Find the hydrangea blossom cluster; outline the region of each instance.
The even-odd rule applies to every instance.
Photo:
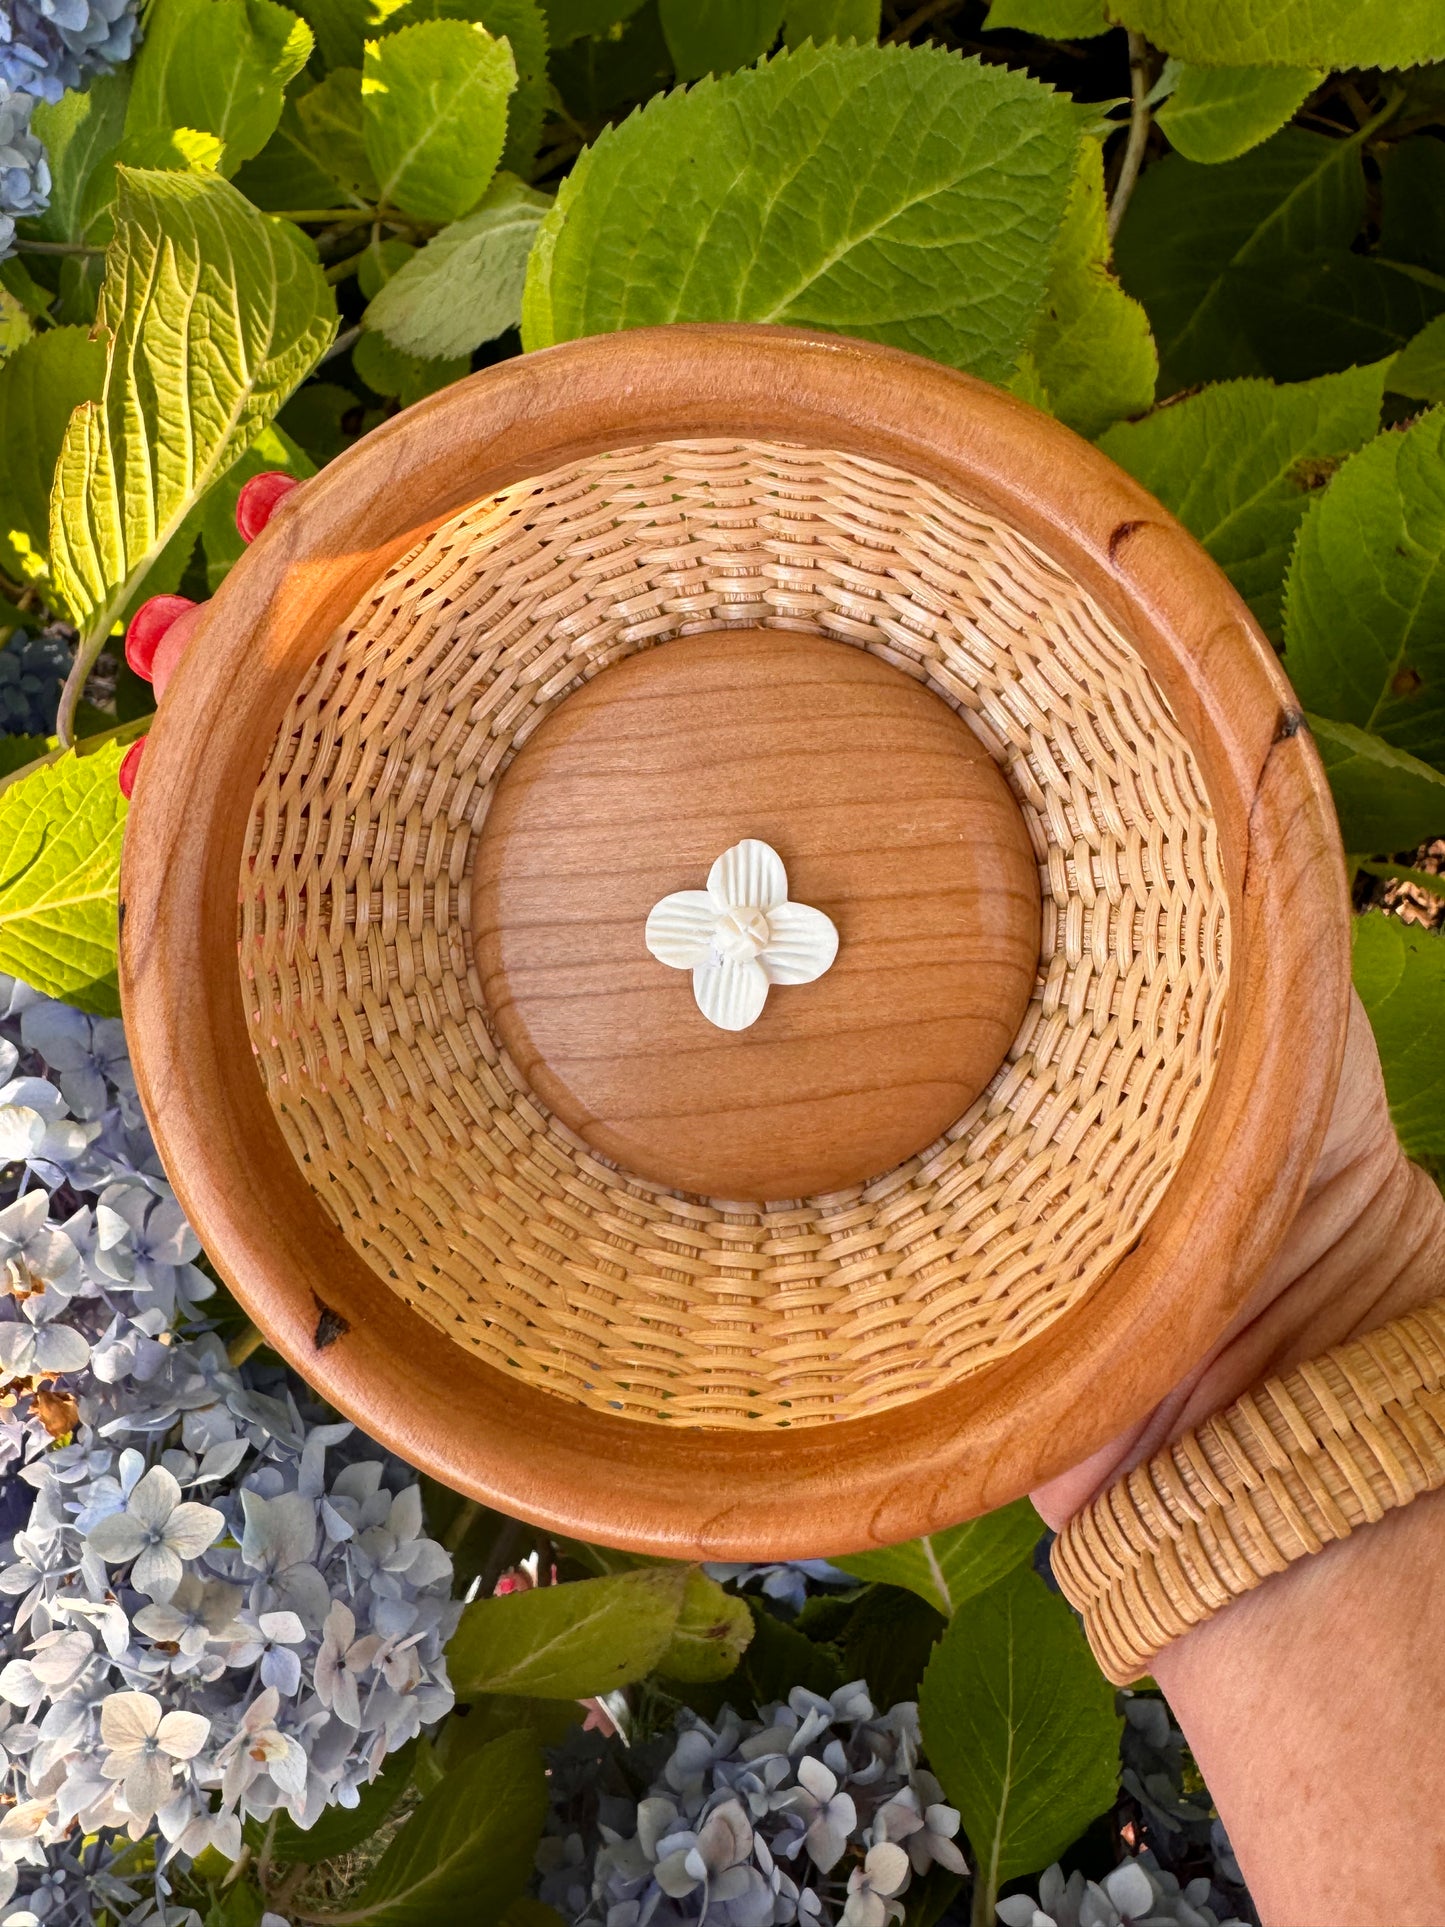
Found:
[[[1057,1863],[1041,1876],[1037,1902],[1027,1894],[1011,1895],[998,1903],[997,1914],[1006,1927],[1245,1927],[1241,1920],[1220,1921],[1208,1905],[1209,1881],[1202,1877],[1183,1886],[1147,1852],[1118,1866],[1100,1883],[1088,1881],[1077,1870],[1066,1882]]]
[[[107,71],[130,56],[136,32],[136,0],[0,0],[0,81],[9,88],[56,102],[64,90],[79,87],[95,74]]]
[[[16,218],[41,214],[48,204],[52,180],[45,150],[39,139],[29,130],[34,101],[31,93],[18,90],[5,74],[6,43],[0,39],[0,261],[14,251]],[[4,31],[7,15],[0,5],[0,34]]]
[[[48,735],[53,731],[60,690],[72,661],[71,649],[63,637],[53,634],[30,635],[26,630],[16,630],[0,650],[0,730],[7,734]]]
[[[456,1621],[449,1554],[426,1536],[415,1475],[322,1413],[280,1370],[236,1365],[197,1309],[214,1288],[197,1265],[198,1243],[162,1174],[138,1108],[121,1028],[0,981],[0,1277],[0,1766],[12,1804],[0,1824],[0,1906],[18,1895],[46,1923],[87,1922],[104,1901],[120,1919],[163,1919],[167,1867],[210,1846],[234,1858],[245,1821],[284,1811],[305,1828],[330,1804],[353,1805],[386,1756],[452,1706],[442,1648]],[[82,1840],[156,1832],[157,1890],[127,1912],[113,1850]]]
[[[908,1886],[935,1864],[961,1874],[966,1865],[955,1839],[961,1819],[921,1761],[917,1707],[905,1701],[879,1716],[860,1681],[825,1697],[801,1687],[751,1721],[724,1709],[715,1727],[685,1711],[643,1798],[605,1794],[596,1802],[595,1825],[580,1829],[574,1796],[579,1785],[597,1778],[591,1765],[569,1774],[565,1748],[553,1761],[553,1821],[539,1851],[540,1896],[573,1920],[615,1927],[678,1927],[705,1919],[711,1927],[771,1927],[771,1923],[803,1923],[805,1927],[884,1927],[903,1918]]]

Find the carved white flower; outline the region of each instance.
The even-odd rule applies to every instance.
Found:
[[[788,901],[786,869],[776,852],[761,840],[747,839],[726,850],[712,866],[705,891],[681,891],[660,899],[649,914],[644,937],[653,956],[670,967],[692,970],[695,999],[703,1016],[719,1028],[736,1031],[749,1027],[762,1013],[770,985],[800,985],[816,980],[832,965],[839,936],[832,921],[819,909]]]

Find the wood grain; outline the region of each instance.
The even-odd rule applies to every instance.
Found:
[[[612,666],[572,695],[525,744],[504,774],[477,847],[472,924],[488,1011],[522,1076],[557,1115],[618,1166],[680,1189],[734,1200],[782,1200],[830,1192],[879,1174],[930,1144],[964,1111],[1000,1065],[1026,1008],[1039,963],[1040,899],[1037,870],[1022,817],[995,765],[959,715],[918,682],[874,656],[841,643],[779,631],[733,631],[680,639]],[[817,983],[773,990],[758,1021],[742,1033],[717,1030],[698,1012],[689,975],[656,962],[642,939],[647,915],[664,894],[702,887],[713,859],[746,836],[767,841],[785,861],[791,899],[823,909],[840,932],[836,963]]]
[[[1329,791],[1285,677],[1245,607],[1213,562],[1143,488],[1061,425],[987,384],[888,348],[802,331],[748,327],[637,330],[508,360],[421,402],[360,441],[290,496],[212,602],[152,729],[128,824],[122,883],[121,987],[141,1095],[167,1170],[215,1265],[269,1338],[325,1396],[409,1461],[472,1496],[563,1533],[674,1557],[789,1558],[889,1544],[995,1506],[1079,1461],[1144,1415],[1239,1315],[1297,1209],[1317,1156],[1340,1068],[1348,990],[1348,895]],[[952,1389],[874,1417],[766,1435],[645,1427],[559,1400],[488,1365],[405,1306],[347,1241],[292,1155],[253,1063],[236,957],[237,888],[255,790],[289,701],[329,637],[386,569],[463,506],[566,460],[655,439],[755,434],[857,453],[939,483],[1004,520],[1100,602],[1140,650],[1196,752],[1215,812],[1232,913],[1231,1003],[1215,1080],[1182,1166],[1139,1241],[1100,1288],[1019,1352]],[[324,1310],[346,1319],[345,1334],[317,1349]]]

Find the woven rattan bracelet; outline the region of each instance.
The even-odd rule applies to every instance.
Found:
[[[1113,1483],[1067,1523],[1052,1551],[1053,1570],[1064,1593],[1082,1614],[1093,1651],[1107,1677],[1123,1686],[1145,1674],[1160,1649],[1291,1563],[1445,1483],[1445,1301],[1443,1297],[1259,1386]]]

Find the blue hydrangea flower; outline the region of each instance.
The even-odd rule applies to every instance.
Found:
[[[50,634],[33,635],[23,629],[14,631],[0,651],[0,733],[45,736],[53,732],[60,691],[72,660],[71,648],[61,636]],[[0,101],[4,96],[4,86],[0,82]],[[7,245],[0,239],[0,252]],[[0,105],[0,120],[5,111]]]
[[[0,84],[52,101],[129,57],[136,32],[136,0],[0,0]]]
[[[32,94],[16,91],[11,83],[0,73],[0,260],[13,252],[16,218],[41,214],[48,203],[51,186],[50,170],[43,145],[28,127],[34,104]],[[4,9],[9,0],[0,0],[0,34],[8,17]],[[7,51],[0,41],[0,55]]]

